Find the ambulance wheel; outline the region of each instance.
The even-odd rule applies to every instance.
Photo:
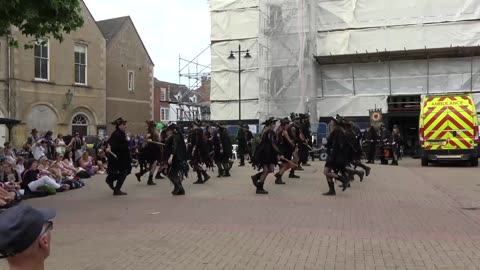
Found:
[[[477,167],[479,164],[478,157],[474,157],[476,158],[472,159],[471,163],[472,167]]]
[[[320,160],[322,161],[326,161],[328,157],[327,153],[323,153],[321,154],[320,155]]]
[[[422,158],[421,161],[421,165],[422,167],[426,167],[430,164],[429,163],[427,158]]]

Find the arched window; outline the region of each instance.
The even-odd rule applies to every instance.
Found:
[[[78,132],[81,136],[85,136],[88,135],[88,129],[89,121],[87,116],[83,114],[76,114],[72,120],[72,135]]]

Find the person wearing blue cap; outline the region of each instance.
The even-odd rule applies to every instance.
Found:
[[[6,258],[9,266],[9,270],[36,270],[44,269],[44,263],[50,254],[51,242],[51,231],[53,228],[53,222],[51,221],[56,215],[55,210],[51,209],[35,209],[27,205],[19,205],[0,212],[0,259]]]

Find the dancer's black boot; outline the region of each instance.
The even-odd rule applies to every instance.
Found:
[[[211,177],[209,176],[205,170],[202,170],[201,173],[203,176],[204,177],[203,180],[204,183],[208,181]]]
[[[159,168],[155,176],[155,179],[163,179],[165,178],[161,176],[161,172]]]
[[[290,170],[289,177],[290,178],[294,178],[296,179],[301,178],[299,176],[295,175],[295,170]]]
[[[264,182],[257,182],[256,187],[257,187],[256,192],[256,194],[268,194],[268,191],[264,190]]]
[[[136,176],[138,182],[141,182],[141,178],[144,174],[146,172],[142,170],[142,167],[140,171],[141,172],[135,173],[135,177]]]
[[[150,174],[148,180],[147,185],[152,185],[152,186],[157,184],[154,182],[153,181],[153,176],[154,175]]]
[[[275,173],[276,181],[275,179],[275,184],[279,185],[283,185],[287,184],[282,180],[282,175],[281,175],[277,173],[276,175]]]
[[[202,176],[201,172],[197,171],[197,181],[192,184],[202,184],[205,182],[202,180]]]
[[[344,173],[339,173],[339,177],[338,180],[342,182],[342,191],[345,191],[349,186],[349,182],[350,182],[347,176],[346,177]]]
[[[228,177],[232,176],[230,174],[231,165],[234,163],[228,163],[224,164],[224,166],[225,170],[223,175],[224,177]]]
[[[254,186],[256,186],[256,185],[260,178],[262,174],[262,172],[260,172],[252,176],[251,177],[252,181]]]
[[[336,195],[335,186],[333,182],[328,182],[329,190],[328,192],[322,194],[325,196],[334,196]]]

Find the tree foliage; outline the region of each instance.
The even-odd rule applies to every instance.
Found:
[[[7,35],[10,33],[11,26],[15,26],[20,30],[22,34],[32,39],[32,41],[36,41],[46,37],[51,37],[62,42],[63,40],[63,35],[71,32],[82,26],[84,22],[81,12],[80,0],[0,0],[0,36]],[[14,46],[18,46],[18,41],[14,39],[10,39],[10,45]],[[31,47],[31,44],[23,44],[27,47]]]

